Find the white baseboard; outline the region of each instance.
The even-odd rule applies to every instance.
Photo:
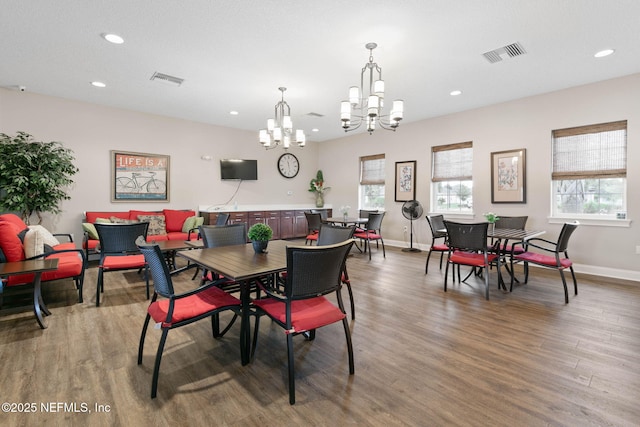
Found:
[[[586,274],[595,276],[640,282],[640,271],[636,271],[617,269],[601,266],[585,265],[574,263],[574,269],[576,273]],[[402,248],[408,247],[407,243],[403,241],[397,241],[393,240],[389,241],[385,240],[385,245]],[[414,247],[426,252],[428,251],[429,245],[418,244],[414,243]],[[426,253],[425,254],[425,260],[426,258]]]

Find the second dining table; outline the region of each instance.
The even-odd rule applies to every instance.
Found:
[[[240,289],[242,305],[240,346],[242,365],[248,364],[250,359],[250,333],[249,314],[251,301],[250,292],[250,284],[251,280],[285,271],[287,267],[286,254],[286,247],[293,243],[282,240],[271,240],[268,245],[266,253],[255,253],[252,244],[235,245],[179,251],[177,255],[208,270],[240,283]]]

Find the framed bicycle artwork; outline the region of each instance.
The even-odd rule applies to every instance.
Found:
[[[111,170],[112,174],[111,185],[111,202],[129,202],[133,201],[152,202],[169,202],[169,173],[170,157],[166,155],[130,152],[111,150]]]

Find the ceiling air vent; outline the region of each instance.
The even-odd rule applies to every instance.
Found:
[[[491,51],[483,53],[483,55],[490,63],[494,63],[499,62],[505,59],[511,58],[522,55],[526,53],[525,49],[517,42]]]
[[[311,112],[307,113],[307,116],[318,117],[324,117],[324,115],[319,113]]]
[[[151,76],[150,80],[154,81],[158,81],[164,83],[169,84],[173,86],[180,86],[184,81],[184,79],[157,72],[153,72],[155,73]]]

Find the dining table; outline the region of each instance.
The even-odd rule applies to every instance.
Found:
[[[343,226],[354,225],[359,226],[367,224],[368,218],[349,217],[345,216],[339,217],[330,217],[322,220],[323,223],[335,224],[339,224]]]
[[[250,337],[251,332],[249,319],[251,302],[250,289],[251,281],[264,277],[274,275],[286,270],[287,266],[286,255],[286,248],[293,243],[283,240],[270,240],[265,253],[256,253],[251,243],[238,245],[223,246],[211,248],[196,248],[185,251],[179,251],[177,255],[205,269],[223,276],[240,284],[240,299],[242,304],[241,317],[240,345],[242,365],[249,364],[251,350]]]

